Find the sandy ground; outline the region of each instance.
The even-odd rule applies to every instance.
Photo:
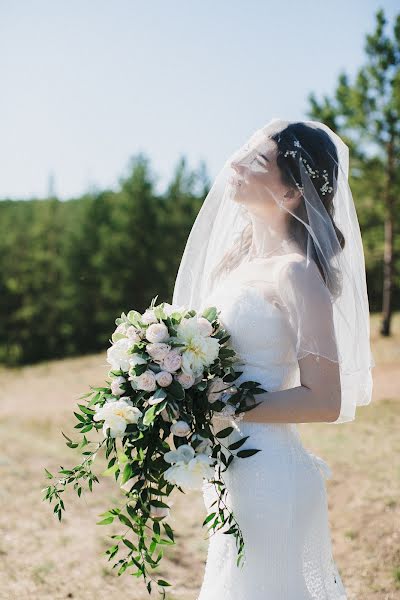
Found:
[[[43,466],[55,473],[60,466],[72,466],[78,462],[78,452],[67,448],[60,430],[77,440],[72,411],[80,395],[88,391],[90,385],[101,385],[107,371],[104,353],[96,355],[51,362],[19,369],[0,371],[0,467],[1,471],[0,504],[0,600],[59,600],[63,599],[106,600],[111,595],[129,600],[141,600],[149,597],[142,581],[125,574],[118,578],[103,552],[111,545],[110,535],[119,530],[96,525],[100,514],[122,498],[112,478],[102,478],[92,494],[87,493],[79,499],[72,491],[64,495],[67,510],[60,524],[48,504],[42,501],[42,489],[46,484]],[[400,418],[398,409],[400,393],[400,315],[396,315],[394,336],[390,339],[380,339],[377,333],[378,320],[373,316],[371,323],[374,356],[377,364],[374,370],[374,396],[371,405],[358,409],[358,419],[350,424],[303,424],[299,426],[305,446],[328,462],[334,475],[327,482],[330,517],[334,555],[348,593],[348,600],[394,600],[400,598],[400,466]],[[175,493],[171,524],[175,531],[177,544],[167,548],[157,575],[173,583],[173,590],[167,593],[167,600],[195,600],[202,581],[208,543],[206,529],[200,526],[206,514],[200,493],[192,492],[185,495]],[[102,471],[105,463],[99,458],[97,473]]]

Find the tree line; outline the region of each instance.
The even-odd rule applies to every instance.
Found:
[[[175,277],[188,234],[210,186],[206,168],[202,162],[197,170],[189,170],[184,156],[180,159],[165,192],[160,195],[155,192],[155,181],[148,157],[141,153],[132,158],[126,175],[120,179],[118,190],[101,190],[62,202],[55,197],[20,201],[4,199],[0,203],[0,363],[13,366],[103,350],[107,346],[117,315],[132,308],[144,310],[158,293],[158,301],[171,301]],[[344,139],[350,148],[350,181],[361,229],[366,260],[367,282],[371,312],[382,311],[381,335],[390,335],[391,315],[400,305],[399,222],[400,166],[400,15],[396,18],[392,32],[387,33],[384,13],[380,9],[376,15],[375,31],[365,39],[365,61],[352,81],[345,72],[341,73],[333,95],[319,100],[310,93],[308,116],[326,123]]]

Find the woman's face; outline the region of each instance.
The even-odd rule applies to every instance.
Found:
[[[233,176],[229,181],[234,190],[233,200],[245,205],[247,209],[261,215],[265,215],[272,210],[279,210],[282,202],[289,203],[295,192],[283,184],[280,171],[277,164],[277,143],[262,132],[256,132],[231,161],[231,166],[234,172]],[[289,190],[289,197],[285,197]]]

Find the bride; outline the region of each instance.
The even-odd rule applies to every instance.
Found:
[[[296,423],[315,422],[338,423],[354,420],[356,408],[371,401],[373,360],[369,337],[369,312],[363,248],[357,216],[348,181],[348,146],[329,128],[321,122],[272,120],[254,133],[247,142],[227,160],[206,197],[189,236],[176,279],[173,303],[199,309],[216,305],[220,319],[231,335],[230,342],[240,358],[237,383],[248,380],[260,382],[264,391],[255,397],[258,404],[239,414],[227,414],[213,418],[214,433],[233,425],[233,432],[223,440],[225,447],[246,435],[242,449],[255,448],[262,450],[244,460],[236,457],[228,469],[220,473],[228,490],[227,501],[243,533],[245,560],[239,567],[234,537],[218,530],[210,535],[204,578],[197,600],[346,600],[346,592],[332,555],[325,481],[332,474],[327,463],[304,448]],[[204,480],[203,499],[209,514],[217,497],[214,485]]]

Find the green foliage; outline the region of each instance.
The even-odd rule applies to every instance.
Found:
[[[349,177],[362,233],[366,262],[368,290],[371,310],[376,311],[381,309],[383,280],[384,220],[393,222],[393,243],[394,271],[392,300],[394,310],[400,307],[400,241],[399,237],[400,179],[400,14],[396,17],[392,32],[386,32],[387,21],[383,10],[379,9],[376,14],[375,32],[367,35],[364,48],[366,56],[364,63],[352,79],[344,72],[340,73],[334,93],[318,101],[313,93],[309,94],[310,109],[307,116],[324,122],[340,135],[350,148],[350,168]]]
[[[44,360],[96,352],[107,347],[110,324],[126,306],[133,305],[142,312],[146,307],[147,299],[157,293],[167,299],[172,296],[174,281],[187,236],[207,191],[207,178],[202,164],[197,172],[188,171],[185,161],[181,160],[166,193],[160,196],[155,194],[153,177],[147,160],[141,153],[132,159],[117,191],[106,190],[62,202],[56,198],[21,201],[0,201],[0,362],[11,366],[36,363]]]
[[[82,436],[81,442],[75,442],[62,432],[67,446],[73,449],[79,448],[83,459],[78,465],[67,469],[61,466],[58,472],[58,480],[45,468],[45,477],[52,482],[44,488],[44,500],[54,504],[53,510],[60,521],[65,507],[61,496],[70,484],[80,497],[85,483],[91,492],[94,483],[99,481],[92,469],[94,460],[101,447],[105,448],[107,467],[101,474],[105,477],[112,477],[126,494],[124,505],[113,507],[100,515],[97,524],[103,526],[111,525],[116,521],[125,527],[124,533],[111,536],[114,544],[105,551],[109,561],[120,555],[113,566],[121,576],[127,569],[134,568],[133,576],[143,577],[149,594],[155,582],[164,599],[169,582],[151,576],[163,557],[163,546],[175,545],[174,532],[166,520],[169,508],[168,497],[175,488],[185,492],[175,481],[181,481],[184,472],[191,474],[188,486],[202,485],[205,476],[216,488],[217,507],[205,521],[210,530],[224,529],[224,533],[234,535],[238,551],[238,565],[244,554],[244,539],[237,520],[225,501],[227,492],[220,475],[228,469],[235,457],[246,458],[255,455],[260,449],[243,449],[234,454],[250,436],[225,444],[235,427],[229,426],[215,433],[213,418],[215,414],[225,410],[229,403],[236,413],[256,407],[255,394],[265,390],[255,381],[243,382],[237,386],[225,381],[224,376],[231,380],[238,357],[234,352],[227,355],[224,351],[230,337],[216,317],[215,306],[206,311],[212,317],[213,333],[219,344],[218,352],[211,364],[205,363],[201,374],[188,389],[175,380],[168,385],[148,392],[132,388],[127,379],[130,368],[109,371],[108,377],[123,375],[122,392],[136,418],[126,417],[123,429],[113,430],[113,417],[123,418],[121,409],[125,400],[116,401],[111,392],[113,383],[107,381],[110,387],[91,387],[91,391],[82,395],[74,413],[77,422],[74,426]],[[152,300],[151,305],[161,322],[169,325],[169,340],[181,343],[183,353],[186,349],[185,338],[172,336],[175,329],[171,320],[165,313],[163,303],[156,306]],[[195,457],[208,468],[199,473],[197,482],[192,477],[191,462]],[[184,466],[176,455],[181,445],[190,446],[192,450]],[[146,368],[156,373],[162,369],[145,351]],[[84,433],[92,430],[97,433],[101,428],[104,438],[99,442],[89,440]],[[177,419],[187,425],[185,435],[178,435],[172,424]],[[115,320],[117,325],[130,326],[131,311]],[[194,311],[174,312],[178,325]],[[140,323],[136,334],[143,339],[148,325]],[[217,401],[210,402],[210,392],[221,394]],[[125,355],[130,356],[132,348],[129,343]],[[138,342],[131,341],[134,348]],[[172,436],[173,445],[168,444]],[[174,418],[169,418],[171,410]]]

